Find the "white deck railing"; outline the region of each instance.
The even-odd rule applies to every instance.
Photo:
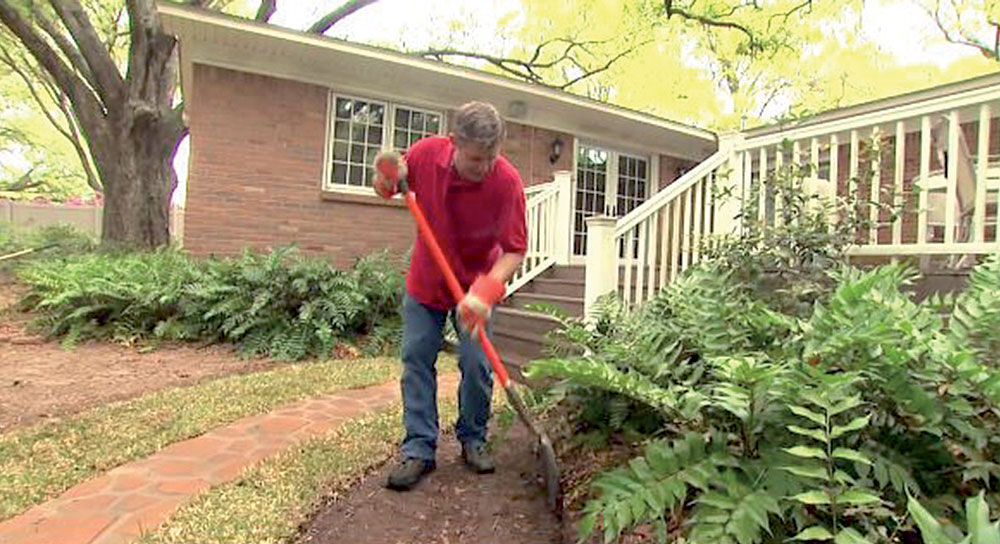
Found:
[[[1000,218],[996,208],[1000,191],[1000,142],[996,115],[1000,112],[1000,82],[979,88],[823,122],[822,118],[799,127],[758,135],[748,134],[737,146],[733,164],[739,172],[742,195],[757,198],[758,221],[770,223],[780,219],[780,200],[774,200],[770,172],[784,164],[809,165],[814,173],[807,186],[826,196],[854,197],[897,209],[896,215],[871,205],[866,208],[872,227],[858,233],[860,242],[850,250],[851,255],[882,256],[989,253],[1000,249],[997,240]]]
[[[569,256],[569,228],[572,217],[571,186],[570,172],[558,172],[554,181],[525,188],[526,204],[527,250],[521,266],[515,273],[507,284],[507,297],[557,263],[567,264]]]
[[[775,172],[788,165],[811,166],[803,189],[827,197],[852,197],[880,204],[864,208],[871,226],[863,228],[851,256],[958,255],[1000,252],[1000,121],[1000,81],[989,80],[950,94],[897,100],[897,104],[826,114],[791,127],[771,127],[722,138],[720,150],[621,219],[595,218],[588,219],[586,310],[588,314],[597,296],[614,291],[630,306],[645,301],[699,258],[699,244],[707,235],[736,232],[746,220],[771,224],[782,220],[781,199],[774,197]],[[721,190],[735,197],[724,201],[716,197]],[[745,216],[756,207],[757,217]]]

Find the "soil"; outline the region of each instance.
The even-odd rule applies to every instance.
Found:
[[[494,474],[477,475],[466,468],[460,458],[460,448],[453,436],[443,435],[439,441],[436,470],[427,475],[413,490],[402,493],[386,489],[384,484],[396,461],[386,464],[361,481],[343,496],[333,498],[304,526],[298,544],[339,542],[388,544],[393,543],[513,543],[518,544],[567,542],[561,521],[548,508],[540,473],[541,465],[533,451],[533,439],[521,422],[514,422],[492,452],[498,468]]]
[[[34,316],[16,310],[13,306],[27,289],[0,273],[0,432],[79,412],[111,402],[134,398],[153,391],[176,386],[192,385],[210,378],[260,371],[275,367],[278,363],[265,359],[239,359],[231,348],[220,346],[200,348],[184,345],[164,345],[145,354],[134,348],[102,342],[83,342],[69,350],[28,330],[27,324]]]

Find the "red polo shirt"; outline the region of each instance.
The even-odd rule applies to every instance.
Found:
[[[516,168],[504,157],[498,157],[492,170],[478,183],[461,178],[452,163],[454,147],[449,138],[434,136],[415,142],[406,153],[409,185],[428,220],[462,288],[467,291],[477,276],[488,273],[502,253],[524,254],[526,250],[525,199],[522,180]],[[442,310],[452,309],[456,304],[428,247],[418,232],[406,281],[409,294],[423,304]]]

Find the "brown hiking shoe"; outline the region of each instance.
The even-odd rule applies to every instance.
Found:
[[[479,474],[493,473],[495,470],[495,465],[491,457],[487,451],[485,445],[467,446],[463,444],[462,449],[462,456],[467,466]]]
[[[407,457],[393,470],[389,476],[386,486],[390,489],[401,491],[412,489],[422,478],[426,474],[432,471],[436,468],[436,464],[434,460],[426,460],[417,458]]]

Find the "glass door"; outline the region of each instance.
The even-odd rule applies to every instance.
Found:
[[[605,215],[613,217],[622,217],[646,200],[650,195],[651,169],[647,158],[617,153],[596,147],[581,144],[578,149],[575,194],[573,242],[573,256],[584,256],[586,252],[586,218],[597,215]]]

